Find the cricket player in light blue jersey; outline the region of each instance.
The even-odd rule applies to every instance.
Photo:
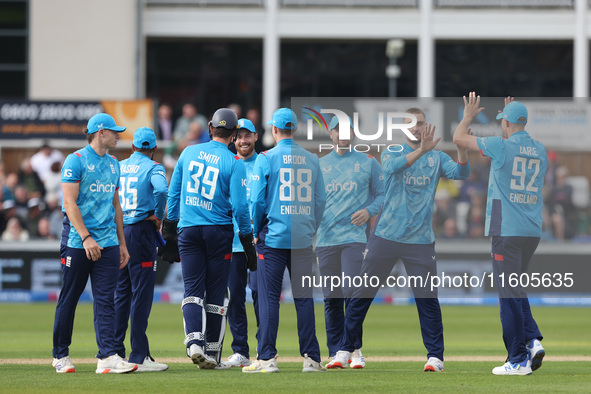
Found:
[[[156,260],[156,248],[159,244],[159,229],[165,212],[168,190],[164,166],[152,160],[156,149],[156,137],[153,130],[144,126],[135,131],[132,146],[132,156],[120,162],[121,175],[120,179],[121,185],[120,194],[125,237],[130,255],[129,263],[120,273],[115,298],[116,324],[115,334],[118,345],[118,354],[125,358],[124,340],[130,319],[130,334],[131,350],[129,361],[138,364],[138,372],[154,372],[168,369],[167,365],[154,361],[150,353],[146,331],[153,300],[157,269]]]
[[[187,147],[181,154],[172,176],[169,189],[167,218],[163,222],[163,238],[174,243],[178,232],[178,249],[180,256],[185,290],[182,305],[186,353],[200,369],[224,369],[231,368],[220,360],[225,331],[229,297],[227,288],[232,252],[233,229],[232,218],[236,220],[239,230],[239,236],[245,252],[249,266],[256,260],[256,252],[253,243],[253,235],[246,195],[246,173],[244,161],[230,151],[227,146],[233,141],[239,126],[236,113],[227,107],[215,111],[209,126],[213,141]]]
[[[253,225],[258,255],[257,281],[260,324],[259,329],[258,360],[241,370],[246,373],[278,372],[276,342],[279,323],[279,304],[284,274],[286,267],[292,280],[292,290],[297,316],[300,353],[304,358],[303,372],[325,371],[320,362],[320,351],[315,329],[314,301],[311,287],[303,287],[301,281],[303,276],[311,276],[315,259],[311,244],[323,214],[325,203],[324,184],[317,157],[299,146],[292,138],[298,126],[295,113],[286,107],[274,112],[271,122],[273,137],[277,143],[276,147],[259,155],[256,160],[251,181],[251,196]]]
[[[492,237],[492,255],[493,269],[499,294],[500,312],[504,342],[508,353],[508,359],[505,364],[491,370],[496,375],[529,375],[541,366],[545,351],[540,342],[543,338],[532,315],[527,295],[518,282],[512,287],[508,280],[500,280],[511,276],[519,278],[528,272],[530,261],[538,245],[542,232],[543,186],[548,160],[543,144],[532,139],[525,129],[528,119],[527,107],[510,97],[505,98],[505,108],[496,116],[501,122],[504,137],[476,137],[468,135],[467,130],[471,122],[484,108],[480,108],[480,97],[471,91],[468,98],[464,97],[464,116],[454,133],[454,142],[460,146],[480,152],[491,159],[485,227],[486,235]]]
[[[62,269],[62,285],[56,309],[53,336],[53,365],[57,373],[70,373],[76,370],[69,357],[69,347],[71,343],[75,309],[90,276],[94,301],[94,322],[97,345],[99,349],[96,373],[127,373],[139,368],[136,364],[127,362],[118,355],[115,334],[114,294],[120,269],[127,265],[129,257],[124,234],[122,212],[119,198],[120,172],[118,160],[106,152],[117,147],[120,132],[125,131],[125,127],[117,126],[114,119],[108,114],[100,113],[90,118],[85,131],[89,145],[66,157],[62,171],[64,225],[62,235],[60,249]]]
[[[319,160],[325,183],[326,199],[326,206],[316,239],[316,249],[321,277],[352,278],[360,274],[364,251],[367,241],[367,231],[370,218],[378,215],[384,201],[383,175],[380,164],[373,156],[355,151],[351,144],[354,137],[354,129],[350,128],[349,139],[339,139],[339,122],[336,116],[330,122],[330,136],[333,142],[334,150]],[[345,315],[344,310],[352,294],[353,288],[344,284],[333,289],[324,288],[324,307],[328,348],[330,357],[334,357],[344,332]],[[361,337],[351,357],[350,367],[356,369],[365,368],[365,361],[360,349]]]
[[[369,277],[376,276],[384,286],[395,264],[401,259],[409,276],[421,279],[414,282],[412,288],[418,312],[423,342],[428,352],[424,371],[443,371],[443,359],[444,347],[442,317],[436,289],[430,287],[427,279],[437,275],[435,240],[432,226],[433,206],[436,189],[441,175],[450,179],[467,179],[470,173],[466,149],[457,147],[458,162],[453,161],[446,153],[433,150],[441,138],[433,140],[434,126],[427,124],[424,112],[416,107],[405,111],[416,117],[416,125],[408,129],[417,140],[411,140],[408,136],[405,144],[397,151],[385,150],[382,155],[382,167],[385,179],[385,198],[382,210],[375,224],[375,233],[371,235],[367,245],[361,271]],[[355,350],[365,316],[380,286],[375,287],[369,286],[357,288],[346,309],[345,333],[339,345],[339,350],[327,368],[345,368],[351,353]],[[405,118],[405,123],[409,123],[411,119]]]
[[[249,281],[257,326],[259,321],[255,270],[248,270],[244,250],[239,238],[238,224],[234,221],[234,237],[232,249],[232,258],[228,284],[231,296],[228,311],[228,321],[233,339],[231,347],[234,352],[225,363],[233,367],[244,367],[251,365],[248,341],[248,324],[245,301],[247,281]],[[242,118],[238,120],[239,128],[234,143],[237,154],[244,162],[246,169],[247,200],[250,200],[250,184],[252,177],[254,164],[258,155],[255,151],[255,146],[258,136],[254,125],[250,120]]]

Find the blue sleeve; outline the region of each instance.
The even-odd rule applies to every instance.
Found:
[[[443,152],[439,152],[442,165],[441,170],[442,175],[449,179],[461,180],[467,179],[470,175],[470,165],[468,160],[465,164],[460,164],[454,161],[450,156]]]
[[[182,188],[182,177],[184,156],[185,150],[181,154],[174,169],[169,188],[168,195],[168,209],[167,216],[169,220],[175,221],[179,221],[180,200],[180,196]]]
[[[384,187],[383,175],[382,170],[380,165],[375,158],[372,161],[370,191],[372,198],[372,203],[368,206],[366,208],[371,218],[372,217],[378,214],[383,204],[385,192]]]
[[[153,188],[154,199],[155,203],[155,211],[154,215],[159,219],[163,218],[166,206],[168,194],[168,187],[166,179],[166,175],[164,167],[160,163],[152,168],[151,176],[150,180]]]
[[[264,215],[266,207],[266,203],[265,198],[268,179],[270,172],[270,168],[268,159],[264,154],[260,154],[256,159],[251,180],[251,210],[254,232],[254,236],[257,237],[262,228]]]
[[[316,180],[315,191],[315,228],[317,231],[321,222],[324,212],[326,204],[326,194],[324,181],[322,172],[319,165],[317,156],[315,157],[316,169],[318,176]]]
[[[383,172],[388,174],[393,173],[398,173],[409,167],[407,164],[406,154],[402,152],[398,152],[394,153],[386,150],[382,154],[382,166]]]
[[[505,148],[504,143],[502,137],[478,137],[477,140],[478,147],[479,147],[482,154],[483,155],[491,158],[491,165],[497,168],[501,166],[504,162],[505,156]]]
[[[249,211],[246,195],[246,169],[243,160],[237,158],[232,165],[232,171],[230,181],[230,196],[233,214],[235,220],[238,224],[240,234],[245,235],[250,234],[252,231],[250,220]]]
[[[64,183],[75,183],[80,182],[82,174],[82,169],[80,157],[75,154],[71,154],[67,156],[67,157],[62,168],[61,174],[61,181]]]

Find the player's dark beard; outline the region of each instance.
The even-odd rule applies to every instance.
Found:
[[[235,143],[237,151],[238,152],[242,155],[244,156],[248,156],[252,151],[253,145],[254,144],[248,143],[248,147],[245,152],[241,147],[239,146],[244,144],[239,144]]]

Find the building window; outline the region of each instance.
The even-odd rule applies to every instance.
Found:
[[[0,98],[13,98],[23,99],[27,98],[28,60],[28,44],[29,30],[28,26],[29,0],[0,0],[0,48],[3,48],[0,52]]]

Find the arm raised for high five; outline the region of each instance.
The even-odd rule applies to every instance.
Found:
[[[438,138],[434,141],[433,138],[435,131],[435,126],[430,125],[429,123],[421,135],[421,140],[419,148],[412,152],[406,155],[407,165],[411,166],[421,157],[426,153],[434,149],[437,144],[442,138]]]
[[[479,149],[477,142],[477,138],[469,133],[469,127],[471,123],[477,115],[485,109],[480,106],[480,96],[476,96],[476,92],[470,92],[467,99],[465,95],[463,98],[465,107],[464,110],[463,118],[455,130],[453,137],[453,142],[460,148],[478,151]]]

